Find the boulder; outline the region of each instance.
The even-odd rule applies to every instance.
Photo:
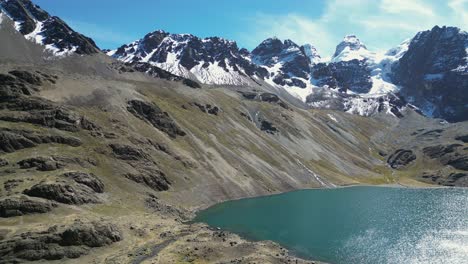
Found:
[[[23,193],[29,196],[34,197],[38,197],[47,199],[62,203],[79,205],[89,203],[99,203],[100,201],[96,195],[94,190],[85,185],[81,184],[71,185],[66,183],[60,182],[49,183],[41,182],[24,191]]]
[[[16,235],[10,238],[0,241],[0,263],[15,263],[27,261],[48,260],[58,260],[66,258],[77,258],[88,253],[91,248],[98,247],[103,247],[122,240],[122,236],[120,230],[113,224],[97,222],[83,223],[79,221],[75,221],[72,225],[59,227],[55,226],[41,232],[27,232]]]
[[[69,173],[65,173],[61,176],[74,180],[77,183],[87,186],[97,193],[103,193],[104,191],[104,185],[100,179],[96,176],[94,174],[90,174],[82,172],[67,172]]]
[[[0,217],[11,217],[37,213],[46,213],[52,210],[58,204],[45,200],[28,198],[30,197],[21,196],[19,197],[9,197],[0,199]]]
[[[32,157],[34,158],[30,158],[22,160],[17,163],[20,167],[22,169],[26,169],[35,168],[40,171],[51,171],[59,169],[65,166],[61,163],[54,160],[53,158],[49,157]]]

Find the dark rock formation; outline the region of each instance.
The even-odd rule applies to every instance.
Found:
[[[279,130],[270,122],[266,120],[262,119],[263,120],[259,120],[260,124],[260,130],[261,130],[267,133],[271,134],[275,134],[279,132]]]
[[[199,108],[202,112],[207,113],[213,115],[218,115],[219,111],[220,111],[219,107],[215,106],[213,106],[210,104],[206,104],[204,105],[197,102],[194,102],[190,104],[193,105]]]
[[[8,165],[9,163],[6,159],[0,158],[0,167],[3,167]]]
[[[449,121],[463,121],[468,120],[468,114],[466,102],[468,102],[468,69],[466,61],[467,54],[466,49],[468,45],[468,34],[460,29],[452,27],[440,27],[436,26],[431,30],[420,32],[413,38],[409,46],[408,50],[400,60],[393,70],[394,74],[392,80],[397,84],[403,86],[402,93],[410,102],[418,107],[430,116],[443,118]]]
[[[138,173],[130,173],[125,175],[127,178],[135,182],[144,184],[149,187],[157,191],[164,191],[169,189],[170,183],[163,172],[159,170],[152,168],[147,167],[145,168],[140,168]]]
[[[172,81],[180,81],[185,85],[192,88],[201,88],[201,85],[197,82],[190,79],[181,77],[171,73],[158,67],[145,62],[131,62],[124,64],[128,67],[120,67],[120,70],[124,72],[133,72],[134,70],[145,73],[153,77],[158,78],[164,79]]]
[[[49,157],[32,157],[34,158],[30,158],[22,160],[17,163],[20,167],[22,169],[36,168],[37,170],[42,171],[51,171],[59,169],[63,167],[65,165]]]
[[[85,185],[92,189],[94,192],[99,193],[103,193],[104,191],[104,185],[100,179],[96,176],[94,174],[90,174],[82,172],[69,172],[62,175],[63,176],[67,178],[69,178],[75,181],[76,183]]]
[[[262,102],[266,102],[274,104],[277,104],[283,108],[288,109],[290,109],[287,103],[286,103],[282,100],[276,94],[264,92],[264,93],[251,92],[247,91],[238,91],[243,97],[244,98],[248,100],[253,100]]]
[[[138,100],[132,100],[128,102],[127,110],[137,117],[150,123],[156,128],[164,132],[171,137],[175,138],[178,136],[184,136],[187,134],[179,128],[179,127],[169,115],[167,112],[163,112],[157,105]]]
[[[442,185],[447,186],[451,186],[468,187],[468,173],[451,173],[447,175],[444,175],[439,172],[434,173],[430,172],[426,172],[420,177],[422,181],[428,182],[434,184]]]
[[[8,239],[0,241],[0,263],[15,263],[27,261],[48,260],[58,260],[66,258],[77,258],[88,253],[90,248],[106,246],[119,241],[122,239],[121,233],[115,225],[97,222],[83,223],[79,221],[75,221],[72,225],[63,227],[54,226],[43,232],[27,232],[16,235]]]
[[[370,76],[371,73],[365,61],[356,59],[349,61],[342,61],[328,64],[320,63],[314,66],[312,70],[313,77],[316,79],[319,86],[324,86],[326,85],[331,88],[335,88],[339,87],[342,92],[346,92],[348,90],[358,93],[368,93],[372,86],[372,82]]]
[[[19,216],[29,214],[40,213],[44,213],[49,212],[52,208],[57,206],[57,204],[46,200],[34,199],[23,196],[18,197],[9,197],[0,199],[0,217],[8,217]]]
[[[306,83],[310,77],[310,68],[315,58],[320,58],[311,46],[299,46],[291,40],[282,41],[276,38],[268,38],[261,43],[251,52],[252,61],[259,65],[263,65],[271,68],[277,64],[281,63],[279,71],[274,75],[270,76],[274,83],[283,86],[292,86],[304,88],[306,87]]]
[[[38,85],[42,84],[44,78],[52,78],[47,75],[42,73],[33,73],[26,71],[15,70],[10,72],[11,75],[0,74],[0,109],[11,110],[5,113],[0,112],[0,120],[12,122],[24,122],[47,127],[55,128],[67,131],[77,131],[81,128],[89,130],[98,130],[97,126],[85,118],[64,107],[43,98],[33,96],[39,90]]]
[[[459,136],[454,139],[461,141],[465,143],[468,143],[468,133],[467,135]]]
[[[94,190],[85,185],[81,184],[76,184],[72,185],[65,183],[61,182],[57,182],[51,183],[42,182],[37,184],[26,190],[23,193],[29,196],[34,197],[38,197],[56,201],[61,203],[70,204],[74,204],[79,205],[89,203],[99,203],[100,201],[96,195]]]
[[[468,171],[468,150],[461,148],[464,146],[460,144],[451,144],[449,145],[438,145],[424,148],[423,153],[430,158],[439,160],[443,165],[449,165],[457,169],[462,170]]]
[[[5,152],[10,153],[21,149],[34,147],[40,144],[47,144],[52,143],[63,144],[75,147],[79,147],[82,143],[78,138],[70,137],[66,137],[58,135],[39,134],[35,132],[26,130],[13,130],[4,128],[0,128],[0,152]]]
[[[397,149],[393,154],[391,154],[387,161],[388,164],[394,169],[398,169],[406,166],[416,159],[416,155],[414,154],[412,150]]]
[[[149,159],[149,155],[142,150],[128,145],[119,144],[115,143],[116,144],[111,144],[109,145],[111,148],[114,154],[118,159],[127,160],[136,160],[134,161],[143,160],[147,160]]]

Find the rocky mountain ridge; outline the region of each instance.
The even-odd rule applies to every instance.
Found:
[[[73,30],[61,19],[55,16],[52,16],[35,4],[28,0],[0,0],[0,16],[5,16],[14,21],[15,29],[27,38],[27,39],[39,44],[44,45],[47,50],[57,56],[62,56],[75,53],[80,55],[85,54],[93,54],[99,52],[99,49],[96,45],[93,40]]]
[[[339,110],[366,115],[376,114],[371,106],[361,104],[369,98],[373,101],[382,101],[391,94],[401,98],[401,101],[410,102],[412,106],[406,103],[399,107],[417,107],[428,116],[443,118],[452,121],[466,120],[467,106],[461,102],[464,98],[452,101],[442,88],[450,79],[441,79],[440,86],[435,86],[437,92],[429,98],[425,98],[424,87],[430,84],[421,82],[417,83],[406,81],[403,72],[409,73],[408,67],[418,67],[414,56],[406,55],[409,50],[411,55],[415,49],[431,60],[425,63],[434,65],[444,63],[457,78],[455,82],[460,89],[466,89],[467,48],[467,33],[455,27],[435,27],[431,30],[419,33],[413,38],[382,54],[369,51],[365,45],[354,35],[346,36],[338,46],[330,61],[324,62],[316,50],[309,44],[300,46],[290,40],[281,41],[277,38],[270,38],[262,42],[251,52],[245,49],[239,49],[235,42],[217,38],[202,39],[186,34],[171,34],[161,31],[156,31],[142,39],[109,52],[107,54],[125,62],[134,61],[149,62],[168,71],[206,84],[231,85],[253,85],[262,83],[283,89],[310,106]],[[416,43],[428,43],[432,46],[440,46],[437,56],[446,58],[444,62],[429,54],[431,49]],[[338,107],[332,103],[326,103],[322,100],[324,93],[337,95],[326,99],[334,102],[337,98],[341,98],[340,104],[348,107]],[[453,38],[452,45],[444,45],[444,38]],[[431,37],[437,30],[442,37],[438,38]],[[415,89],[419,91],[419,99],[414,99]],[[428,111],[428,104],[432,104],[436,110]],[[424,76],[437,76],[425,72]],[[436,78],[430,80],[432,86]],[[419,42],[420,38],[428,40]],[[454,104],[449,107],[448,102]],[[442,107],[448,111],[441,111]],[[387,109],[383,111],[392,113]]]

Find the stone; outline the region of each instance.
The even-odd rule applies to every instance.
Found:
[[[100,179],[96,176],[94,174],[81,172],[69,172],[62,174],[62,176],[73,180],[77,183],[87,186],[97,193],[103,193],[104,191],[104,185]]]
[[[34,199],[28,197],[22,196],[17,197],[8,197],[0,199],[0,217],[11,217],[37,213],[46,213],[52,210],[57,204],[46,200]]]
[[[23,193],[29,196],[34,197],[38,197],[66,204],[73,204],[78,205],[90,203],[99,203],[100,201],[93,190],[87,186],[82,184],[72,185],[66,183],[58,182],[51,183],[41,182],[24,191]]]

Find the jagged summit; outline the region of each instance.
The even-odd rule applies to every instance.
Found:
[[[210,84],[218,84],[247,85],[255,83],[251,78],[262,79],[267,75],[266,70],[250,62],[249,57],[245,50],[239,50],[236,42],[217,37],[200,38],[189,34],[173,34],[160,30],[148,34],[141,39],[126,45],[121,46],[117,50],[109,51],[107,54],[125,62],[146,62],[180,76],[194,79],[203,83]]]
[[[34,4],[29,0],[0,0],[0,13],[3,13],[13,21],[16,29],[29,40],[39,44],[44,45],[47,50],[58,56],[68,55],[73,53],[80,54],[92,54],[100,51],[93,40],[81,34],[76,32],[72,29],[62,20],[56,16],[52,16],[38,6]]]
[[[371,52],[367,48],[364,43],[360,41],[361,40],[355,36],[357,35],[348,35],[344,37],[342,42],[337,45],[335,52],[332,58],[332,62],[343,61],[348,61],[356,59],[359,60],[363,60],[371,56]]]

